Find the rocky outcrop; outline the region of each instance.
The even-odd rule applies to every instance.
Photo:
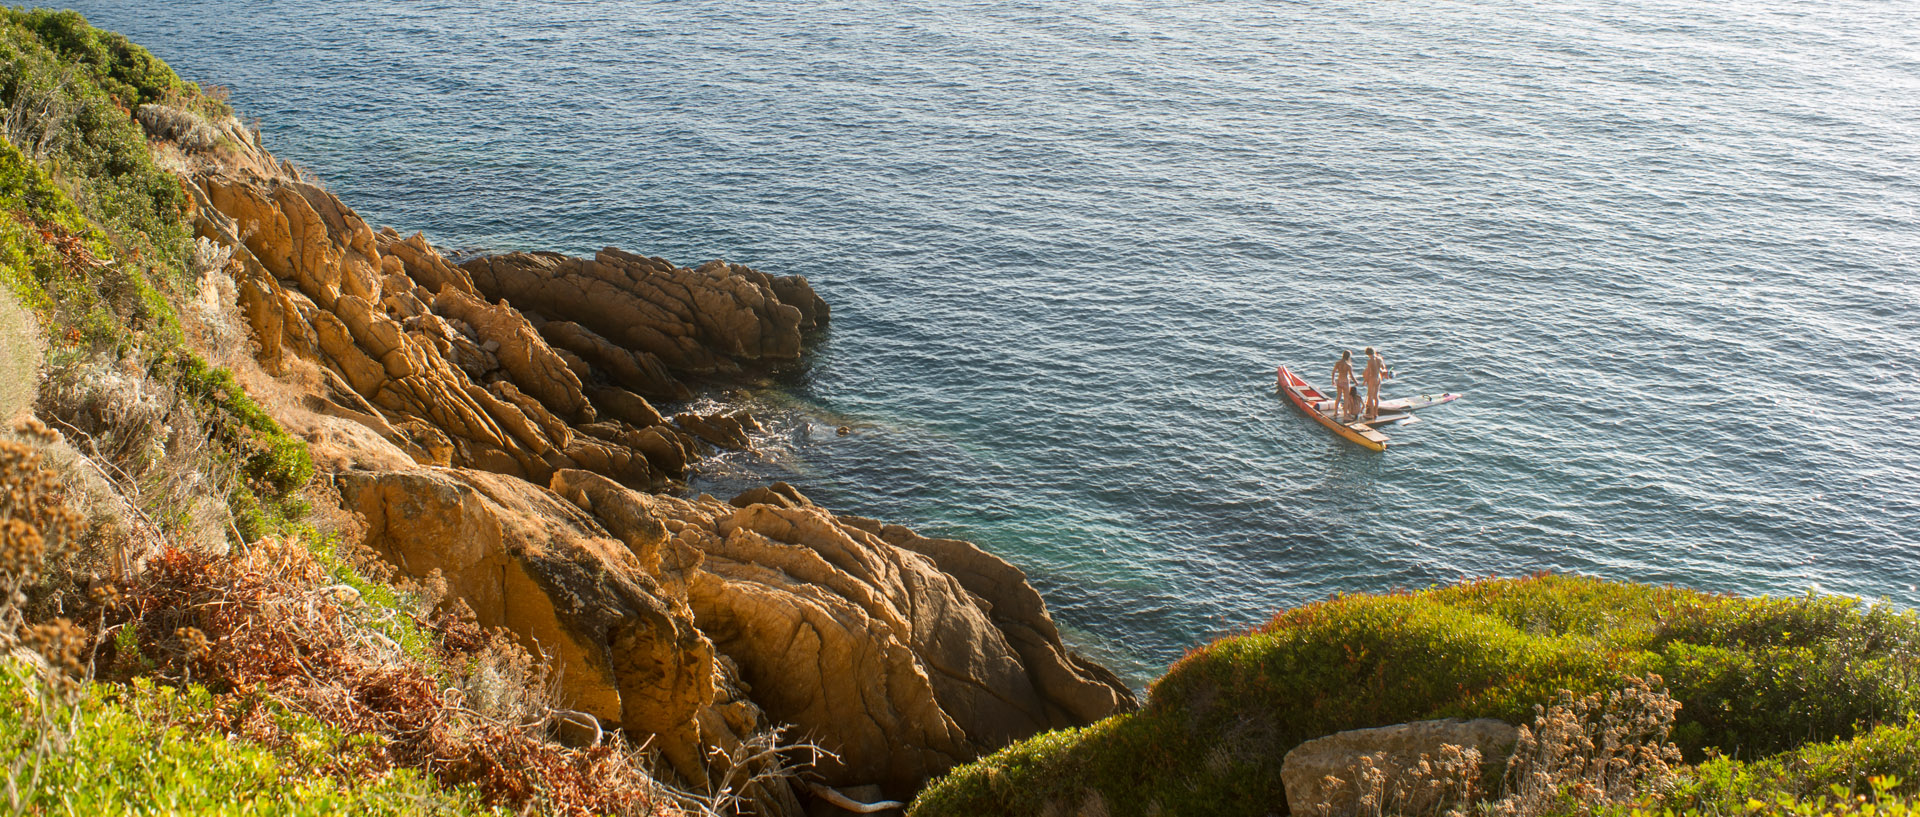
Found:
[[[817,764],[818,781],[908,798],[932,775],[1042,729],[1086,723],[1135,704],[1123,683],[1064,647],[1039,597],[1018,569],[966,542],[927,538],[901,526],[830,513],[784,483],[745,493],[731,503],[660,495],[713,448],[751,449],[761,426],[747,412],[654,405],[691,396],[690,381],[800,358],[806,333],[827,323],[830,311],[801,276],[776,277],[717,260],[692,269],[610,248],[588,258],[525,252],[452,264],[421,236],[373,229],[335,197],[260,151],[251,134],[224,129],[212,148],[195,125],[154,109],[148,131],[183,152],[199,237],[232,249],[226,271],[265,370],[304,382],[296,405],[271,407],[307,441],[347,507],[366,519],[364,543],[411,577],[443,583],[485,626],[505,628],[557,667],[567,735],[590,742],[602,727],[621,729],[658,752],[681,782],[698,791],[734,790],[768,759],[754,741],[783,725],[834,754]],[[798,804],[785,788],[761,786],[753,796],[764,814],[794,814]]]
[[[626,351],[632,362],[608,360],[606,365],[623,370],[623,384],[647,397],[677,399],[686,389],[667,370],[682,376],[734,372],[741,362],[792,360],[801,354],[803,333],[826,323],[830,310],[801,276],[777,278],[737,265],[714,260],[695,269],[678,268],[666,261],[606,248],[590,259],[547,253],[515,253],[472,260],[463,265],[481,292],[553,318],[562,316],[576,326],[552,330],[568,349],[591,361],[623,356],[600,353],[609,345]]]
[[[954,579],[977,603],[1017,657],[1030,685],[1039,696],[1048,729],[1087,723],[1136,705],[1129,690],[1118,677],[1105,668],[1067,649],[1040,596],[1017,567],[967,541],[924,538],[908,528],[859,517],[844,517],[844,523],[880,537],[886,543],[929,559],[935,568]],[[1000,721],[999,725],[1012,727],[1006,733],[988,733],[992,743],[1031,733],[1024,720]],[[985,712],[992,707],[987,701],[969,701],[962,706]],[[978,688],[962,688],[968,697],[982,694]],[[956,661],[976,660],[973,656],[956,656]]]
[[[541,338],[524,316],[505,303],[489,304],[461,291],[449,288],[435,294],[431,306],[436,314],[460,321],[471,328],[483,351],[491,355],[514,383],[519,384],[555,414],[572,422],[592,422],[596,415],[582,391],[582,381],[563,358]]]
[[[559,469],[588,469],[637,488],[659,488],[680,477],[705,444],[746,449],[753,422],[737,413],[664,416],[646,398],[685,399],[691,392],[675,375],[739,371],[744,364],[797,358],[803,331],[823,324],[828,311],[802,278],[774,278],[737,265],[709,264],[694,271],[610,249],[591,260],[519,254],[453,266],[420,236],[373,229],[326,190],[287,174],[259,175],[253,162],[242,172],[207,167],[194,177],[195,222],[201,235],[233,249],[229,269],[266,369],[281,373],[306,360],[334,373],[378,418],[370,425],[423,464],[444,464],[496,472],[543,484]],[[561,277],[543,287],[531,279],[550,270]]]
[[[708,641],[698,630],[682,596],[661,589],[685,585],[683,572],[698,564],[699,554],[678,549],[663,561],[666,532],[659,524],[624,524],[617,539],[590,515],[546,489],[521,480],[464,469],[411,469],[385,472],[346,472],[335,477],[343,499],[367,520],[366,543],[412,577],[440,575],[453,595],[467,602],[483,627],[507,627],[535,652],[555,661],[568,707],[588,713],[604,724],[657,736],[656,745],[685,776],[701,778],[700,747],[709,744],[728,746],[767,724],[749,703],[705,719],[727,728],[702,733],[702,712],[737,701]],[[555,483],[575,494],[612,484],[591,473],[575,471]],[[609,509],[609,519],[628,521]]]
[[[1300,744],[1285,755],[1281,772],[1290,814],[1306,817],[1348,817],[1357,813],[1361,787],[1380,787],[1380,796],[1396,802],[1378,804],[1392,812],[1401,807],[1408,813],[1434,812],[1439,789],[1410,785],[1412,770],[1441,760],[1447,747],[1474,750],[1480,759],[1481,773],[1503,766],[1518,737],[1515,727],[1495,719],[1441,719],[1342,732]],[[1364,777],[1378,781],[1361,784]]]
[[[623,388],[665,399],[685,399],[692,394],[687,387],[675,379],[658,357],[644,352],[636,352],[617,345],[579,324],[571,321],[548,321],[538,326],[542,336],[556,348],[571,353],[586,364],[603,372],[610,381]]]
[[[820,766],[831,783],[878,782],[889,796],[908,796],[932,774],[1037,731],[1087,722],[1134,706],[1130,692],[1110,674],[1074,655],[1061,644],[1038,596],[1017,569],[961,541],[925,539],[902,527],[856,518],[841,518],[812,504],[788,485],[743,494],[734,504],[653,496],[641,498],[678,541],[706,555],[689,586],[688,601],[700,626],[722,653],[733,658],[769,716],[798,726],[841,759]],[[966,580],[943,569],[941,559],[966,568]]]
[[[644,494],[586,470],[556,471],[549,490],[517,479],[459,469],[411,469],[385,472],[346,472],[335,477],[342,495],[367,521],[366,543],[411,576],[438,576],[489,626],[504,626],[558,663],[567,706],[651,740],[684,778],[706,781],[705,747],[729,748],[770,723],[794,724],[806,738],[836,754],[816,769],[830,785],[878,784],[889,797],[909,797],[929,777],[1035,731],[1088,722],[1134,705],[1126,686],[1062,646],[1038,596],[1017,569],[962,541],[925,539],[902,527],[833,515],[783,484],[744,495],[735,504]]]

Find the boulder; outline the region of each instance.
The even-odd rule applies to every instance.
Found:
[[[418,233],[405,239],[390,231],[384,231],[377,236],[377,242],[384,253],[399,260],[401,271],[431,295],[450,290],[477,297],[478,293],[469,274],[464,270],[449,263]]]
[[[618,387],[595,387],[588,390],[587,395],[599,414],[640,428],[665,424],[665,419],[653,405],[642,396]]]
[[[729,503],[735,507],[744,508],[756,504],[764,504],[784,508],[794,508],[809,507],[814,504],[790,484],[783,482],[776,482],[769,485],[750,489],[734,497]]]
[[[549,343],[576,356],[617,385],[654,398],[672,400],[684,400],[691,397],[691,391],[671,374],[659,357],[650,353],[623,348],[581,325],[572,321],[552,320],[539,324],[538,330]]]
[[[1444,719],[1341,732],[1300,744],[1285,755],[1281,772],[1290,814],[1306,817],[1345,817],[1356,814],[1363,769],[1378,770],[1387,799],[1412,798],[1413,802],[1381,804],[1390,809],[1397,805],[1412,813],[1425,813],[1435,804],[1422,800],[1433,795],[1420,791],[1397,797],[1394,793],[1409,781],[1409,771],[1418,767],[1423,760],[1440,759],[1446,746],[1476,750],[1481,757],[1481,774],[1503,766],[1517,739],[1517,728],[1495,719]]]
[[[736,662],[757,703],[774,719],[794,724],[837,756],[816,767],[830,785],[878,784],[891,797],[910,797],[930,776],[1043,729],[1084,723],[1135,706],[1131,693],[1104,671],[1085,672],[1056,639],[1039,648],[1051,626],[1002,629],[987,602],[927,555],[890,543],[878,533],[814,505],[789,485],[750,492],[729,505],[710,498],[692,501],[656,496],[639,497],[680,543],[704,553],[704,562],[692,575],[687,597],[697,622],[721,653]],[[1013,600],[1034,592],[1015,571],[992,575],[1020,586],[995,592]],[[1029,611],[1045,615],[1034,593]],[[911,532],[899,527],[895,537],[911,541]],[[1087,703],[1104,698],[1105,709]]]
[[[675,415],[674,422],[687,432],[707,443],[723,449],[736,450],[752,450],[752,444],[747,432],[761,430],[759,424],[745,411],[717,412],[704,415],[686,412]]]
[[[366,519],[365,543],[408,575],[423,579],[438,572],[453,595],[467,602],[484,628],[505,627],[537,654],[545,654],[555,663],[565,706],[653,741],[683,778],[705,783],[704,748],[735,746],[744,733],[703,729],[703,713],[714,706],[733,707],[732,717],[750,731],[766,726],[758,711],[728,692],[733,685],[716,661],[713,646],[700,632],[686,603],[665,592],[653,575],[662,571],[659,550],[666,542],[663,528],[648,526],[644,516],[619,516],[611,498],[597,503],[623,526],[623,538],[614,538],[586,512],[549,490],[518,479],[460,469],[415,469],[399,471],[343,473],[335,480],[346,503]],[[626,490],[587,473],[562,471],[555,484],[579,496],[601,496]],[[674,563],[683,572],[694,560],[678,557]]]
[[[879,535],[884,542],[930,559],[939,570],[955,579],[979,604],[1019,658],[1030,686],[1038,692],[1046,708],[1048,729],[1088,723],[1116,712],[1130,710],[1137,704],[1124,682],[1104,667],[1066,648],[1042,598],[1021,569],[967,541],[924,537],[905,527],[857,517],[844,517],[845,524]],[[788,485],[785,495],[798,496]]]
[[[693,269],[679,268],[663,260],[606,248],[589,260],[550,253],[514,253],[471,260],[462,265],[488,299],[502,299],[545,315],[562,316],[629,352],[649,354],[679,375],[730,372],[741,362],[791,360],[801,355],[803,331],[826,323],[829,310],[802,277],[775,278],[743,266],[714,261]],[[592,362],[594,356],[580,347],[564,342],[568,349]],[[640,385],[622,383],[645,394]]]
[[[495,357],[521,390],[536,398],[554,414],[575,422],[592,422],[593,412],[582,390],[582,382],[567,363],[546,343],[522,314],[506,304],[489,304],[450,287],[433,296],[432,307],[437,314],[458,319],[473,328],[484,349]]]
[[[687,468],[699,455],[699,443],[675,427],[664,425],[657,425],[642,429],[628,439],[633,449],[642,452],[657,469],[670,477],[679,478],[684,476]]]

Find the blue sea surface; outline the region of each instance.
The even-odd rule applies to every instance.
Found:
[[[750,396],[769,426],[762,453],[715,460],[694,488],[720,494],[772,478],[788,479],[823,505],[980,543],[1026,569],[1076,643],[1142,684],[1188,648],[1326,595],[1552,570],[1753,594],[1841,593],[1920,605],[1920,5],[1859,0],[1730,4],[1713,0],[1032,2],[470,2],[97,0],[71,5],[144,44],[190,79],[226,86],[278,155],[311,169],[363,216],[455,249],[590,252],[610,244],[691,265],[718,256],[776,274],[804,273],[836,310],[807,367]],[[1274,366],[1289,363],[1323,383],[1338,350],[1372,344],[1400,371],[1388,394],[1462,390],[1464,400],[1424,411],[1379,455],[1338,440],[1274,395]]]

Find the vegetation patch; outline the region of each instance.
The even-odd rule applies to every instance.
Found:
[[[450,790],[472,790],[484,803],[561,815],[652,814],[668,802],[616,736],[582,749],[566,748],[547,738],[548,712],[539,707],[488,705],[502,696],[477,686],[498,683],[539,689],[539,681],[501,672],[495,661],[520,652],[454,614],[423,618],[404,609],[373,606],[347,584],[329,584],[334,574],[301,543],[269,538],[225,559],[169,549],[153,561],[139,579],[103,594],[94,615],[114,637],[100,640],[96,665],[104,678],[156,679],[194,696],[188,717],[199,731],[237,735],[323,774],[347,781],[380,780],[399,770],[419,770]],[[376,625],[378,619],[412,616],[414,632],[432,631],[436,665],[421,662]]]
[[[1300,742],[1338,731],[1440,717],[1493,717],[1519,724],[1563,690],[1582,696],[1620,688],[1625,678],[1659,674],[1680,706],[1672,737],[1691,762],[1718,756],[1767,757],[1812,743],[1848,740],[1881,724],[1903,723],[1920,705],[1920,618],[1840,598],[1750,599],[1576,577],[1542,576],[1517,580],[1488,580],[1416,593],[1347,596],[1283,612],[1261,629],[1195,650],[1152,687],[1146,708],[1081,729],[1044,734],[957,770],[930,786],[914,804],[914,815],[1035,815],[1080,802],[1091,790],[1117,815],[1262,815],[1286,799],[1278,772],[1285,753]]]
[[[82,209],[96,218],[107,235],[112,236],[124,260],[173,276],[183,272],[193,236],[186,214],[189,199],[179,180],[156,165],[134,113],[142,104],[166,102],[224,116],[229,114],[224,104],[206,97],[197,86],[181,81],[166,64],[120,35],[94,29],[75,11],[9,10],[0,31],[0,100],[8,105],[7,139],[32,158],[49,163]]]
[[[163,62],[118,35],[91,28],[77,13],[10,10],[0,20],[0,104],[6,107],[6,142],[0,145],[0,279],[51,331],[50,370],[57,381],[48,392],[86,398],[45,404],[43,413],[79,435],[116,438],[102,448],[123,455],[150,454],[114,444],[183,425],[203,429],[188,463],[223,489],[232,533],[246,540],[285,530],[306,511],[297,494],[314,471],[304,444],[287,434],[234,383],[232,376],[188,349],[174,303],[191,295],[198,273],[186,194],[177,178],[156,165],[134,111],[157,102],[206,116],[230,116],[225,105],[178,78]],[[180,404],[159,416],[100,404],[96,397],[121,398],[95,386],[120,378],[130,360],[153,385],[133,391],[169,394]],[[124,482],[146,482],[159,461],[183,457],[171,449],[155,456],[111,457],[102,466]],[[145,509],[163,523],[173,517],[173,509]],[[141,421],[117,428],[108,419]]]
[[[70,813],[464,814],[500,809],[565,815],[670,813],[675,802],[648,777],[643,759],[614,735],[574,749],[552,741],[553,712],[539,663],[503,635],[482,633],[458,605],[435,615],[433,603],[364,577],[333,550],[275,536],[220,555],[164,545],[141,570],[122,580],[64,578],[80,587],[51,588],[58,605],[21,603],[49,591],[49,565],[75,558],[78,545],[96,534],[49,453],[63,443],[55,431],[28,422],[15,439],[0,439],[0,655],[0,792],[19,811]]]
[[[177,689],[141,681],[129,686],[97,684],[63,698],[29,667],[10,660],[0,663],[0,748],[0,756],[12,770],[11,807],[17,812],[57,815],[143,814],[264,815],[295,817],[348,814],[375,816],[511,813],[484,807],[473,790],[447,790],[414,771],[406,770],[367,779],[346,779],[312,772],[311,754],[301,762],[218,732],[195,728],[211,700],[203,688]],[[308,723],[302,738],[315,748],[336,743],[329,731]]]
[[[1866,802],[1863,798],[1885,800],[1891,797],[1910,799],[1920,795],[1920,715],[1910,714],[1904,722],[1883,724],[1845,740],[1807,744],[1765,759],[1745,760],[1719,755],[1698,765],[1681,785],[1664,798],[1665,807],[1679,811],[1730,813],[1753,810],[1751,804],[1760,803],[1765,810],[1779,810],[1785,805],[1806,805],[1823,801],[1826,806],[1849,807]]]

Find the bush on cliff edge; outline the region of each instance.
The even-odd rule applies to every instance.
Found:
[[[1920,618],[1839,598],[1749,599],[1575,577],[1544,576],[1517,580],[1487,580],[1416,593],[1347,596],[1282,612],[1263,628],[1192,652],[1153,686],[1147,708],[1081,729],[1049,732],[957,770],[931,785],[914,804],[913,815],[1036,815],[1097,799],[1113,815],[1262,815],[1284,807],[1280,760],[1297,743],[1334,732],[1439,717],[1494,717],[1517,723],[1563,688],[1581,694],[1614,688],[1624,676],[1658,672],[1683,705],[1674,737],[1693,761],[1712,753],[1761,758],[1814,742],[1844,740],[1875,724],[1903,722],[1920,704]]]
[[[286,433],[237,386],[229,372],[210,365],[188,345],[175,304],[193,298],[198,276],[187,196],[179,180],[154,162],[145,133],[130,112],[144,103],[161,101],[214,115],[227,115],[228,108],[177,77],[164,63],[119,35],[94,29],[74,12],[0,10],[0,112],[6,113],[0,150],[0,282],[49,328],[51,382],[42,396],[42,416],[99,441],[103,449],[183,424],[204,430],[211,446],[203,464],[167,451],[174,468],[204,465],[209,472],[235,472],[224,498],[235,530],[251,539],[281,529],[303,510],[296,494],[314,472],[304,443]],[[144,391],[168,395],[176,402],[165,422],[127,425],[124,406],[102,405],[92,380],[123,378],[125,369],[137,370]],[[112,462],[137,482],[156,462]],[[145,508],[163,521],[171,508]]]

